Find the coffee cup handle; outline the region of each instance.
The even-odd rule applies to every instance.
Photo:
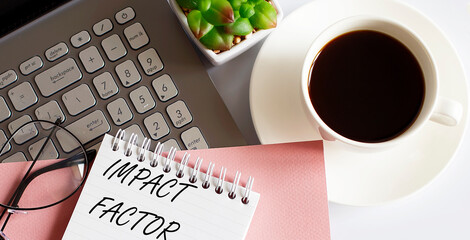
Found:
[[[453,126],[457,125],[460,121],[462,116],[462,112],[463,112],[462,106],[459,102],[443,97],[439,97],[437,100],[435,108],[431,116],[430,120],[443,125],[449,126]]]

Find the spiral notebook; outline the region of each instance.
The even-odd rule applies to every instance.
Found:
[[[115,137],[106,134],[63,237],[63,239],[207,239],[244,239],[246,235],[260,197],[258,193],[251,191],[254,179],[249,176],[246,186],[239,186],[241,175],[238,171],[232,183],[224,180],[227,169],[215,167],[210,162],[205,173],[201,169],[204,160],[186,153],[179,162],[175,160],[175,149],[171,149],[168,153],[162,153],[163,146],[158,143],[154,151],[149,151],[150,141],[146,139],[140,146],[136,146],[137,136],[132,134],[127,142],[123,140],[125,132],[120,130]],[[217,170],[219,178],[212,177]]]

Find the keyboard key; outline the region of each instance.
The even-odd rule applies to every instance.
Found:
[[[37,96],[29,82],[23,82],[8,91],[8,95],[14,107],[17,111],[21,111],[35,104],[38,100]]]
[[[193,127],[181,133],[181,138],[183,142],[188,150],[204,149],[208,149],[209,147],[200,130],[198,127]]]
[[[84,30],[72,36],[70,40],[71,44],[76,48],[78,48],[84,45],[89,42],[90,42],[91,38],[89,33],[88,32]]]
[[[33,123],[30,123],[25,126],[19,131],[15,134],[13,138],[16,143],[18,144],[22,144],[33,138],[38,135],[38,131],[36,127]],[[20,127],[33,119],[28,115],[23,115],[10,123],[8,126],[11,135]]]
[[[122,98],[118,98],[112,102],[107,105],[107,109],[112,118],[114,123],[117,125],[121,125],[129,121],[133,118],[133,115],[128,105],[124,99]]]
[[[43,66],[43,62],[41,58],[39,56],[35,56],[31,58],[22,63],[19,68],[22,74],[24,75],[28,75],[35,71],[39,69]]]
[[[131,20],[135,17],[135,13],[133,9],[130,7],[128,7],[122,10],[117,13],[116,13],[115,17],[116,21],[120,24],[124,24]]]
[[[56,159],[60,156],[53,142],[49,139],[48,143],[47,143],[38,159],[39,160],[43,160]],[[42,139],[32,144],[28,147],[28,151],[32,159],[33,160],[34,160],[42,147],[44,143],[47,138],[42,138]]]
[[[101,42],[101,44],[106,54],[110,61],[115,61],[123,57],[127,54],[127,51],[123,43],[118,35],[114,34],[109,37],[105,39]]]
[[[96,104],[96,100],[87,84],[82,84],[77,87],[69,91],[62,96],[62,100],[67,109],[70,114],[75,116],[84,111],[90,108]]]
[[[141,80],[141,76],[136,67],[133,61],[129,60],[126,61],[116,66],[115,70],[120,80],[124,87],[129,87],[137,83]]]
[[[82,74],[77,65],[74,59],[69,58],[43,72],[39,74],[35,77],[35,81],[42,95],[46,97],[50,96],[55,93],[70,85],[74,83],[82,78]]]
[[[69,50],[67,46],[64,42],[61,42],[45,51],[45,55],[47,59],[48,60],[52,62],[67,54]]]
[[[4,98],[0,96],[0,122],[2,122],[9,118],[11,116],[11,112]]]
[[[168,74],[166,74],[161,76],[154,80],[153,79],[152,85],[160,100],[160,101],[165,102],[173,98],[178,95],[178,90],[175,85],[171,78]]]
[[[19,78],[14,70],[8,70],[0,75],[0,89],[2,89],[15,82]]]
[[[105,19],[97,23],[93,26],[93,31],[97,36],[101,36],[108,32],[112,30],[113,26],[112,21],[108,19]]]
[[[82,144],[85,144],[101,136],[106,133],[110,130],[110,126],[107,120],[102,111],[97,110],[91,113],[72,123],[66,127],[69,131],[79,139]],[[58,141],[60,145],[64,151],[69,152],[78,147],[76,142],[67,141],[69,135],[63,130],[58,130],[56,134]]]
[[[92,46],[80,52],[79,55],[81,61],[85,68],[88,73],[92,73],[104,67],[104,62],[98,50],[95,46]]]
[[[137,124],[134,124],[124,129],[126,134],[125,135],[123,140],[125,141],[129,141],[129,139],[132,133],[136,134],[138,137],[137,143],[140,147],[143,142],[143,138],[144,140],[145,136],[141,129]]]
[[[180,151],[181,149],[178,143],[175,139],[170,139],[162,143],[164,144],[163,152],[169,152],[170,148],[172,147],[176,148],[177,151]]]
[[[191,114],[185,103],[181,100],[178,101],[174,103],[173,103],[166,108],[168,114],[173,124],[176,128],[180,128],[190,123],[193,119]]]
[[[110,72],[105,72],[93,78],[93,83],[99,95],[102,99],[107,99],[112,96],[118,93],[119,91],[118,87],[112,76]]]
[[[3,160],[2,163],[19,162],[23,162],[27,161],[27,160],[23,152],[18,152],[14,154]]]
[[[138,113],[142,114],[154,108],[156,105],[155,101],[151,95],[147,87],[143,86],[140,87],[132,91],[129,95],[132,102]]]
[[[150,76],[162,70],[164,66],[159,56],[154,48],[151,48],[143,52],[138,55],[138,59],[146,75]]]
[[[144,119],[144,124],[150,136],[153,140],[157,140],[169,134],[170,130],[162,114],[158,112],[155,113],[149,116]]]
[[[39,107],[35,110],[35,114],[38,120],[44,120],[52,122],[54,122],[59,118],[61,119],[61,123],[65,121],[65,115],[56,101],[53,100]],[[50,124],[40,124],[45,128]]]
[[[0,129],[0,149],[3,148],[4,144],[7,142],[8,138],[7,138],[5,133],[4,131]],[[11,144],[9,142],[2,151],[1,149],[0,155],[9,152],[11,148]]]
[[[126,37],[132,49],[136,50],[144,46],[149,43],[149,37],[140,23],[134,23],[134,24],[124,29],[124,34]]]

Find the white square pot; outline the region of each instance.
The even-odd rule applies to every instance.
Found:
[[[173,11],[176,15],[186,33],[192,40],[203,54],[209,59],[211,63],[215,65],[219,65],[224,63],[234,58],[253,46],[272,32],[276,28],[261,30],[257,31],[248,38],[235,45],[229,50],[216,54],[211,50],[206,48],[194,35],[189,27],[186,17],[184,13],[176,1],[177,0],[168,0]],[[277,25],[279,25],[283,18],[283,13],[281,8],[277,0],[270,0],[278,13],[277,18]]]

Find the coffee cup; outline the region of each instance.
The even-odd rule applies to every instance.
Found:
[[[360,148],[385,148],[398,144],[418,132],[429,120],[445,126],[456,126],[462,117],[462,105],[456,101],[439,95],[439,82],[438,69],[433,58],[424,41],[410,29],[395,21],[377,16],[363,15],[343,19],[326,28],[313,42],[305,57],[301,74],[301,95],[303,107],[312,125],[317,129],[324,140],[338,141]]]

